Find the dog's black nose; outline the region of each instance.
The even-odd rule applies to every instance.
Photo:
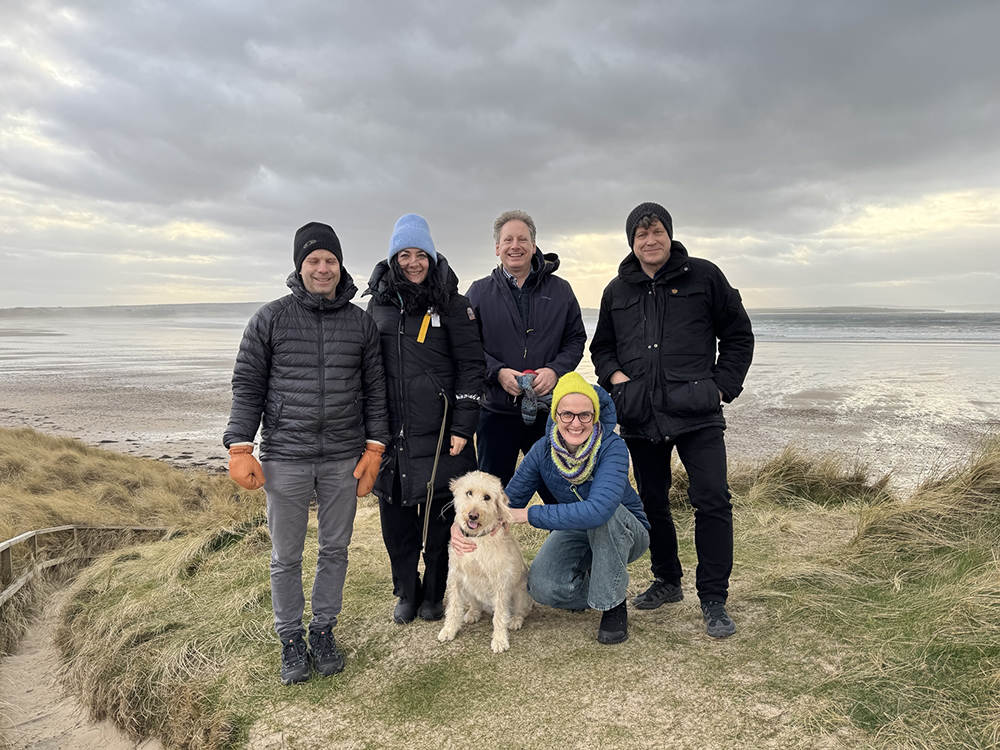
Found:
[[[476,512],[470,512],[468,515],[468,519],[472,521],[474,521],[478,520],[479,516],[480,515]]]

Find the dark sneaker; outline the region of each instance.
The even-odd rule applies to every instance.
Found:
[[[422,620],[429,621],[436,621],[442,619],[444,612],[444,606],[443,602],[433,603],[425,600],[419,608],[418,615]]]
[[[405,598],[400,598],[393,612],[393,620],[398,624],[406,624],[412,622],[416,617],[418,608],[418,604]]]
[[[610,645],[624,642],[628,637],[627,607],[624,600],[621,604],[603,613],[599,628],[597,639],[600,643]]]
[[[646,591],[634,598],[633,603],[634,607],[641,610],[651,610],[656,609],[666,603],[680,602],[683,598],[683,592],[681,586],[675,583],[670,583],[657,577]]]
[[[314,668],[323,676],[330,676],[343,671],[345,664],[344,657],[338,648],[334,637],[329,627],[322,628],[310,628],[309,635],[309,644]]]
[[[286,685],[303,682],[309,679],[311,671],[309,653],[305,642],[301,634],[296,633],[293,637],[282,639],[281,666],[280,674],[282,684]]]
[[[706,601],[701,604],[703,615],[706,625],[707,634],[712,637],[719,638],[727,637],[735,633],[736,628],[735,624],[729,616],[725,607],[725,603],[718,601]]]

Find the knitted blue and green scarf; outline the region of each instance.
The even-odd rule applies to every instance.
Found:
[[[579,485],[591,478],[596,460],[596,456],[601,443],[603,431],[600,422],[595,420],[594,428],[587,442],[579,448],[575,454],[566,447],[558,431],[558,426],[553,422],[550,435],[550,455],[558,473],[573,485]]]

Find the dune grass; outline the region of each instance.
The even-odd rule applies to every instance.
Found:
[[[277,682],[278,650],[273,634],[267,577],[269,538],[259,516],[217,513],[201,530],[102,556],[75,580],[58,638],[69,663],[69,682],[87,705],[137,735],[155,734],[175,748],[545,747],[982,748],[1000,742],[1000,559],[997,554],[1000,498],[1000,441],[994,439],[969,460],[900,500],[892,496],[887,477],[871,477],[865,466],[790,450],[765,462],[732,466],[736,558],[729,608],[739,628],[734,637],[718,642],[705,636],[694,591],[693,516],[682,495],[686,479],[678,466],[673,506],[685,569],[685,601],[650,612],[630,611],[630,640],[615,648],[596,644],[597,613],[567,613],[537,606],[502,656],[489,651],[489,622],[466,627],[452,644],[437,643],[438,623],[392,624],[391,582],[374,503],[361,501],[352,544],[344,611],[335,633],[349,663],[343,675],[285,688]],[[545,537],[543,531],[515,528],[529,561]],[[648,556],[631,565],[633,595],[648,582]],[[314,525],[307,540],[305,571],[309,586],[316,549]]]
[[[54,437],[26,428],[0,430],[0,540],[10,539],[26,531],[71,524],[104,525],[164,526],[176,533],[217,527],[263,514],[264,492],[243,492],[226,475],[182,471],[162,463],[95,448],[74,439]],[[43,579],[36,579],[0,611],[0,654],[8,653],[18,642],[30,614],[36,610],[40,594],[32,589],[44,585],[46,579],[65,577],[67,566],[47,572]],[[130,542],[128,534],[81,539],[92,552]],[[20,545],[12,549],[15,575],[23,571],[28,562],[28,546]],[[57,554],[54,549],[68,540],[46,536],[39,541],[41,555]]]
[[[263,506],[263,491],[247,492],[234,485],[226,475],[179,470],[160,462],[121,454],[89,446],[75,439],[54,437],[26,428],[0,429],[0,485],[2,489],[4,513],[0,517],[0,539],[7,539],[28,530],[74,523],[152,525],[190,528],[224,524],[249,512],[257,514]]]

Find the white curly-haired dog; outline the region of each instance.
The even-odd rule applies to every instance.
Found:
[[[477,549],[461,556],[449,548],[449,571],[445,597],[446,603],[444,624],[438,636],[440,642],[452,641],[464,623],[478,622],[484,610],[493,613],[493,632],[491,646],[494,653],[501,653],[509,648],[508,630],[519,630],[533,605],[527,590],[527,566],[517,540],[506,530],[491,534],[499,525],[511,522],[508,500],[497,477],[481,471],[473,471],[451,480],[457,522],[466,536],[474,539]]]

